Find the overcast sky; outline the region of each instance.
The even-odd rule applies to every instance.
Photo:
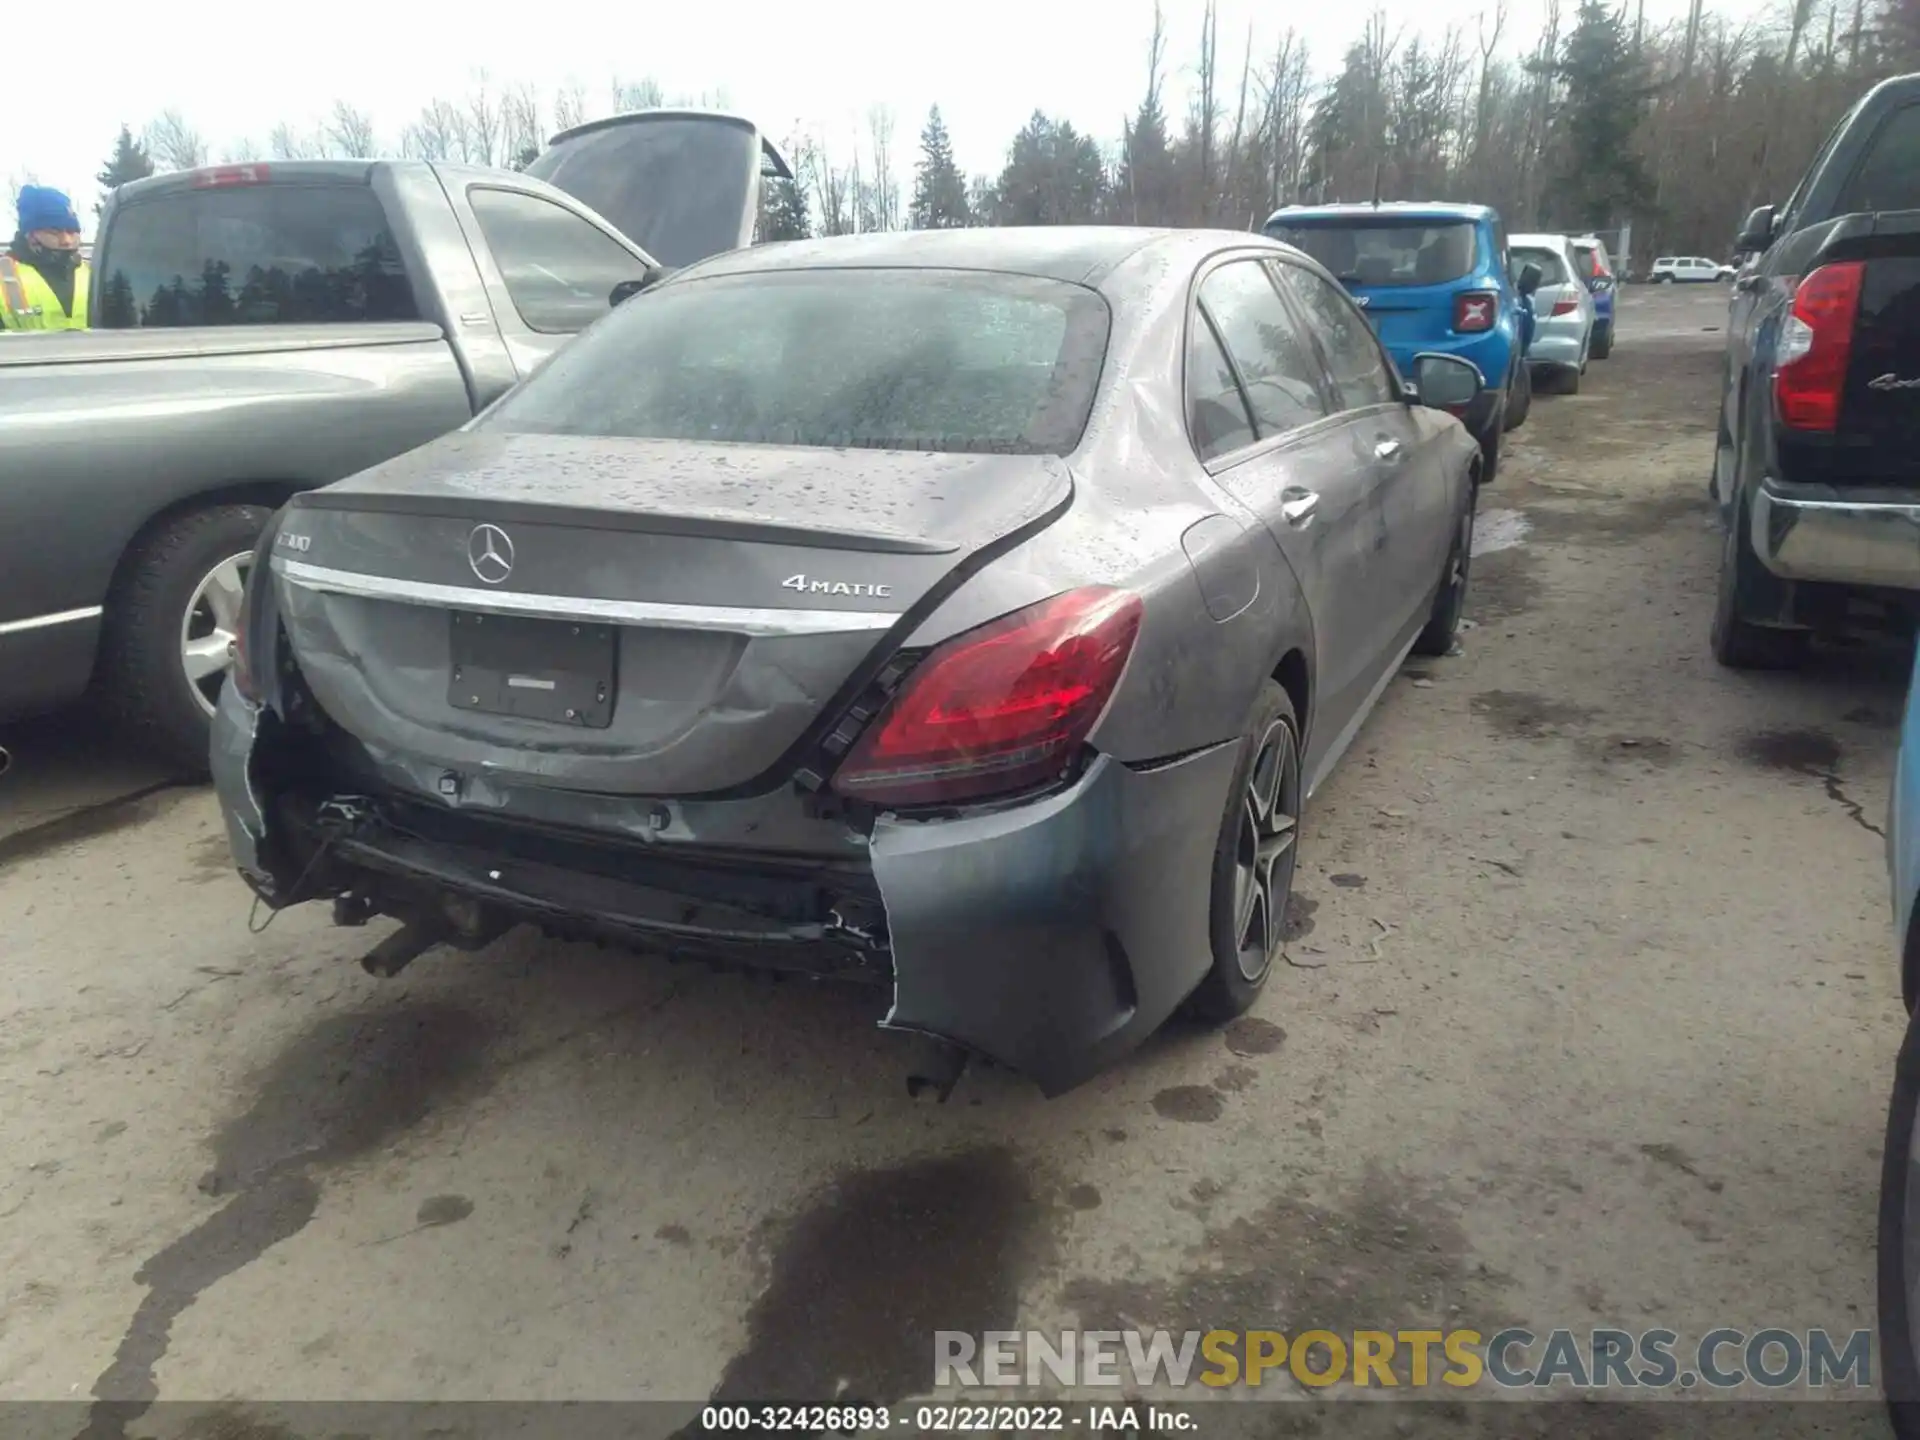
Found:
[[[37,14],[15,38],[40,34],[39,21],[57,16],[52,33],[84,35],[75,64],[15,64],[0,87],[0,175],[68,188],[89,223],[97,190],[94,180],[122,120],[138,129],[162,109],[176,106],[209,141],[214,155],[249,137],[261,148],[275,123],[316,124],[341,96],[370,112],[388,146],[427,98],[463,94],[483,67],[496,84],[581,82],[602,111],[612,79],[655,78],[670,97],[724,91],[728,103],[778,140],[803,127],[847,144],[874,103],[895,111],[897,168],[905,180],[928,104],[940,104],[966,171],[997,172],[1008,139],[1037,106],[1112,141],[1142,91],[1153,0],[790,0],[784,4],[633,5],[597,0],[464,0],[458,6],[391,0],[383,7],[270,6],[252,13],[91,0]],[[1235,85],[1250,21],[1259,58],[1267,56],[1285,23],[1298,27],[1323,71],[1361,31],[1364,4],[1218,0],[1221,67]],[[1169,30],[1170,112],[1180,113],[1197,46],[1204,0],[1162,0]],[[1470,37],[1496,0],[1398,0],[1385,6],[1390,23],[1437,34],[1451,22]],[[1510,53],[1530,43],[1541,27],[1545,0],[1509,0],[1502,49]],[[1646,0],[1648,22],[1684,15],[1684,0]],[[1719,9],[1744,16],[1771,7],[1773,0],[1709,0]]]

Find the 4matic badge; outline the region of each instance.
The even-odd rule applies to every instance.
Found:
[[[782,581],[781,587],[812,594],[863,596],[886,598],[891,596],[891,585],[862,582],[831,581],[810,577],[804,574],[795,574]]]

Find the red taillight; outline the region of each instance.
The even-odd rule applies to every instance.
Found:
[[[862,735],[835,774],[832,786],[843,794],[877,804],[904,806],[949,803],[1024,789],[1055,777],[1066,767],[1104,710],[1121,676],[1139,629],[1143,607],[1137,595],[1103,587],[1088,587],[1059,595],[954,638],[934,650],[915,670],[878,720]]]
[[[264,164],[246,164],[207,168],[194,172],[191,183],[196,188],[216,188],[249,185],[265,182],[269,176],[269,167]]]
[[[1463,292],[1456,295],[1454,301],[1453,330],[1463,333],[1476,333],[1491,330],[1496,323],[1498,312],[1498,296],[1491,292]]]
[[[1563,297],[1555,302],[1549,314],[1549,319],[1574,312],[1579,308],[1577,297]]]
[[[1794,290],[1791,313],[1783,323],[1776,351],[1774,386],[1776,412],[1782,425],[1794,430],[1831,431],[1837,426],[1865,267],[1864,262],[1854,261],[1823,265],[1805,277]]]

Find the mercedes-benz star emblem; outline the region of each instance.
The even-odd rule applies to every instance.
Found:
[[[499,584],[510,576],[514,561],[514,545],[507,533],[493,524],[480,524],[471,531],[467,547],[469,565],[477,577],[485,584]]]

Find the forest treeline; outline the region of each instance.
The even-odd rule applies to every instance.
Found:
[[[1738,219],[1755,204],[1782,198],[1837,118],[1876,79],[1920,68],[1920,0],[1789,0],[1782,14],[1738,21],[1693,0],[1684,19],[1648,23],[1643,1],[1547,0],[1543,29],[1520,44],[1503,0],[1491,0],[1474,28],[1427,33],[1375,9],[1341,55],[1311,55],[1295,30],[1222,38],[1211,4],[1196,36],[1172,36],[1157,12],[1141,53],[1140,99],[1115,136],[1095,134],[1038,108],[1009,142],[998,174],[964,174],[936,99],[921,124],[909,177],[893,112],[875,107],[857,145],[810,134],[774,137],[796,169],[795,183],[769,187],[761,218],[766,239],[913,227],[1094,222],[1251,227],[1284,202],[1373,199],[1465,200],[1495,205],[1513,230],[1635,227],[1634,252],[1725,252]],[[577,84],[552,93],[478,79],[464,96],[429,99],[397,135],[379,135],[365,110],[345,99],[315,125],[281,124],[262,140],[214,152],[183,110],[123,130],[97,178],[104,188],[149,172],[226,161],[393,155],[524,167],[552,133],[597,116],[667,102],[657,82],[617,82],[596,96]],[[1177,53],[1189,78],[1177,106],[1169,96]],[[726,96],[673,97],[673,103],[724,106]]]

